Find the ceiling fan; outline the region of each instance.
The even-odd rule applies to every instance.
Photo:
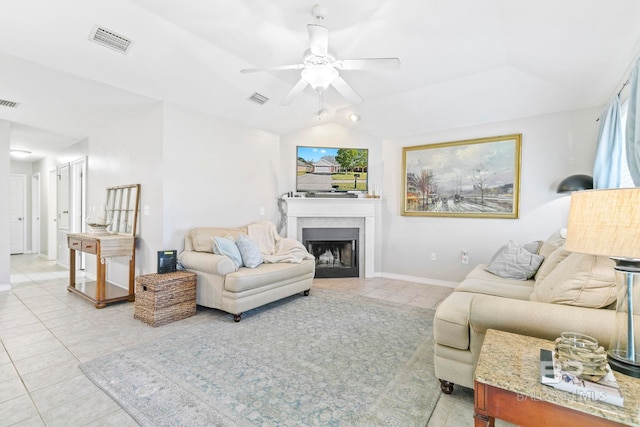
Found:
[[[265,68],[241,69],[241,73],[282,70],[298,69],[302,70],[300,79],[281,102],[281,105],[289,105],[309,84],[320,96],[320,115],[323,111],[322,106],[323,92],[332,85],[343,97],[353,103],[360,103],[363,99],[339,74],[338,70],[385,70],[396,69],[400,67],[400,59],[394,58],[339,59],[328,47],[328,32],[327,28],[318,24],[308,24],[309,48],[304,53],[302,63],[269,67]],[[312,8],[312,13],[318,22],[324,20],[327,11],[324,7],[317,5]]]

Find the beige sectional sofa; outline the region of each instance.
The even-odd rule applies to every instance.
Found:
[[[473,388],[473,374],[487,328],[553,340],[565,331],[579,332],[595,337],[603,346],[608,347],[614,327],[616,292],[614,262],[608,258],[568,252],[563,249],[564,240],[559,230],[541,244],[535,258],[543,260],[535,275],[528,280],[514,279],[498,276],[487,271],[488,265],[477,265],[446,299],[437,308],[434,320],[435,357],[434,362],[436,376],[440,381],[443,393],[452,393],[454,383],[469,388]]]
[[[198,305],[222,310],[232,314],[236,322],[240,321],[242,313],[271,302],[299,293],[309,294],[315,273],[315,260],[298,241],[281,237],[277,233],[272,223],[266,221],[241,227],[200,227],[191,229],[185,237],[184,249],[179,256],[180,263],[187,270],[197,274],[196,301]],[[254,244],[255,253],[251,254],[259,257],[259,262],[251,262],[251,268],[234,261],[234,257],[219,253],[214,253],[216,239],[225,239],[219,243],[225,242],[233,244],[249,240]]]

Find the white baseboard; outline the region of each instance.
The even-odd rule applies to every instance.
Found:
[[[11,291],[12,289],[11,284],[0,284],[0,292]]]
[[[376,276],[386,278],[424,284],[441,286],[451,288],[457,287],[460,283],[434,279],[396,274],[380,272],[381,273],[376,273]]]

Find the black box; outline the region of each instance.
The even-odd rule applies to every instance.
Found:
[[[168,251],[158,251],[157,273],[162,274],[166,273],[175,272],[177,268],[177,250],[170,250]]]

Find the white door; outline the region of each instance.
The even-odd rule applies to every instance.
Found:
[[[58,229],[57,236],[57,264],[63,266],[69,266],[69,252],[67,248],[67,234],[69,233],[70,221],[70,168],[69,164],[65,164],[58,166],[57,209],[57,225]]]
[[[19,254],[24,253],[25,235],[26,234],[25,203],[26,175],[15,175],[11,174],[11,184],[10,207],[11,212],[10,229],[10,246],[11,254]]]
[[[31,252],[38,254],[40,253],[40,179],[40,174],[37,173],[32,176],[31,185],[32,205],[31,203],[32,233],[32,239]]]
[[[49,170],[49,172],[47,209],[47,260],[55,260],[57,256],[57,173],[55,169]]]

